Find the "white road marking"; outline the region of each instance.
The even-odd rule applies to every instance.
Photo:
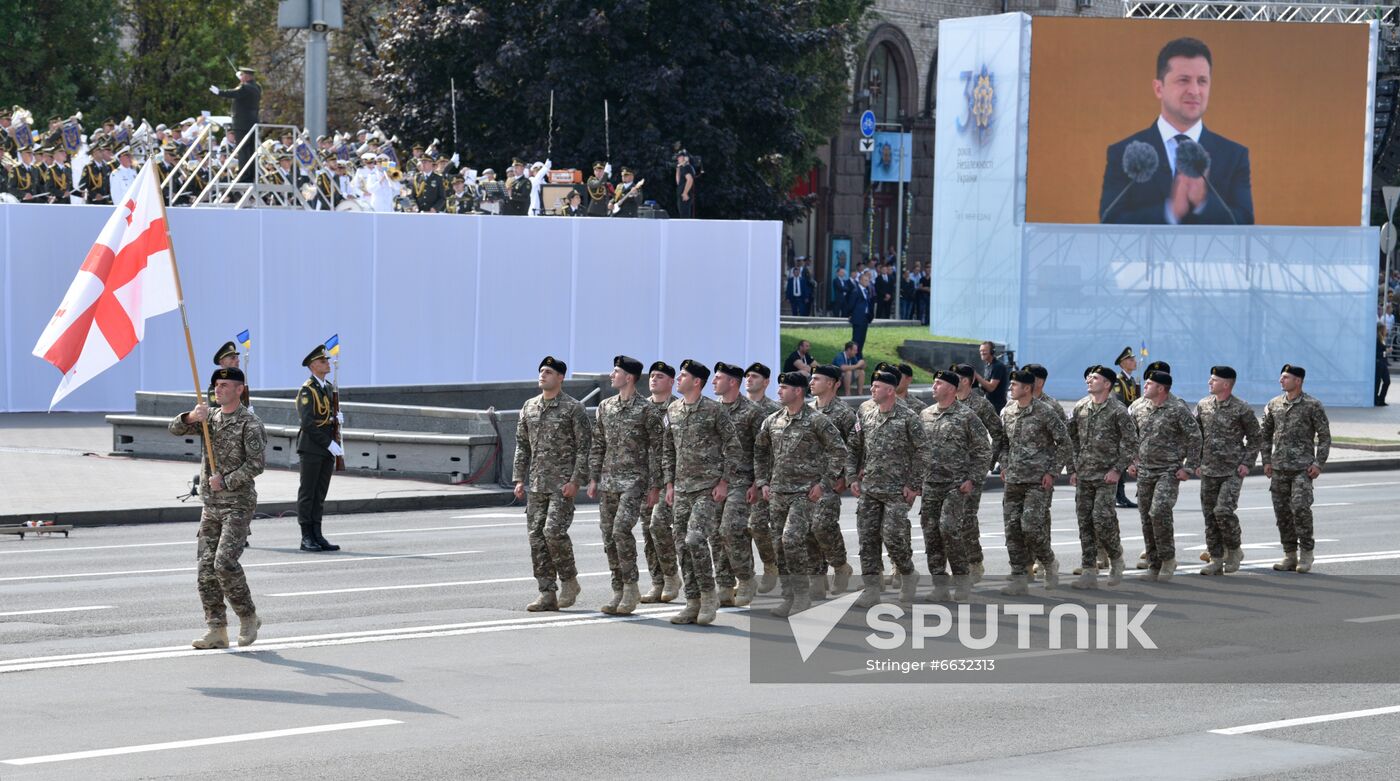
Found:
[[[1400,614],[1385,615],[1348,619],[1347,622],[1360,623],[1370,623],[1396,620],[1400,620]]]
[[[113,609],[115,606],[105,605],[92,605],[88,606],[84,606],[16,611],[0,612],[0,617],[44,614],[98,610]]]
[[[390,718],[322,725],[179,741],[57,754],[2,760],[4,764],[20,766],[141,753],[224,744],[303,735],[324,733],[398,724],[404,723]]]
[[[33,548],[22,550],[12,550],[0,551],[0,555],[63,552],[118,549],[183,545],[191,545],[195,543],[194,539],[180,541],[114,545],[70,547]]]
[[[270,562],[246,563],[242,564],[243,569],[282,566],[329,564],[351,561],[372,561],[403,558],[436,557],[482,553],[476,550],[435,552],[383,555],[344,555],[313,559]],[[161,574],[196,571],[196,567],[180,567],[159,569],[139,570],[17,576],[0,578],[0,582],[24,581],[92,577],[104,577],[139,574]]]
[[[411,532],[442,531],[453,530],[466,530],[507,527],[525,526],[525,522],[516,522],[512,523],[502,523],[429,527],[401,529],[384,529],[364,531],[340,532],[335,532],[336,537],[381,534],[393,534]]]
[[[464,581],[442,582],[334,589],[293,592],[273,593],[266,595],[272,597],[288,597],[367,592],[405,590],[462,586],[517,582],[534,582],[536,578],[532,577],[512,577]],[[585,577],[611,575],[610,571],[579,573],[578,577]]]
[[[449,516],[454,520],[512,519],[520,519],[527,516],[523,505],[517,511],[508,513],[500,512],[458,515]],[[575,515],[586,514],[599,514],[599,509],[594,507],[575,508]]]
[[[1391,486],[1400,485],[1400,481],[1388,481],[1386,482],[1354,483],[1350,484],[1323,484],[1314,486],[1314,490],[1355,488],[1366,487]]]
[[[1385,707],[1290,719],[1246,725],[1209,731],[1213,734],[1237,735],[1303,725],[1353,719],[1387,714],[1400,713],[1400,706],[1389,706]]]
[[[1353,502],[1337,502],[1333,503],[1316,503],[1310,506],[1314,508],[1331,507],[1350,506],[1354,504]],[[1237,511],[1251,511],[1268,510],[1272,511],[1274,509],[1272,505],[1266,506],[1242,507],[1237,508]]]

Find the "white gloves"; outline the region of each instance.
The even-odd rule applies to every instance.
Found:
[[[329,445],[329,452],[336,457],[341,457],[344,455],[344,451],[341,445],[333,440]]]
[[[450,160],[454,167],[459,167],[460,165],[459,155],[455,152],[450,159]]]
[[[212,94],[219,95],[221,91],[219,87],[212,85],[209,88]]]
[[[343,413],[337,411],[336,416],[337,423],[343,426],[344,424],[344,420]]]

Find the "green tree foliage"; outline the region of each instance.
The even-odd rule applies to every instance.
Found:
[[[7,102],[6,109],[16,104],[31,110],[38,125],[46,128],[48,116],[59,114],[66,118],[79,110],[87,114],[102,110],[100,92],[117,60],[118,0],[0,0],[0,36],[4,49],[0,70],[0,94]]]
[[[386,99],[365,119],[407,139],[453,138],[448,78],[456,78],[460,152],[465,164],[500,167],[514,155],[543,159],[549,153],[557,166],[584,167],[605,154],[603,102],[610,101],[612,162],[635,167],[648,182],[647,194],[674,212],[674,147],[679,142],[704,161],[697,207],[703,216],[794,220],[804,207],[788,195],[793,176],[810,166],[814,150],[828,139],[844,107],[848,44],[869,0],[716,0],[700,3],[689,0],[536,0],[530,3],[490,0],[475,3],[407,0],[396,11],[380,52],[382,70],[375,83]],[[555,98],[552,143],[549,110],[551,90]]]

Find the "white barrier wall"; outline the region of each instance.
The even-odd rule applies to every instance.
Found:
[[[202,381],[207,382],[213,350],[245,328],[252,330],[253,358],[249,371],[254,388],[296,386],[307,376],[299,361],[333,332],[341,336],[341,384],[405,384],[530,379],[542,355],[554,354],[575,370],[607,372],[616,353],[677,364],[681,359],[779,365],[780,227],[778,222],[532,218],[520,217],[172,209],[169,214]],[[60,378],[58,370],[30,353],[108,215],[108,207],[0,205],[0,260],[4,309],[0,324],[0,411],[44,410]],[[59,403],[59,410],[131,410],[135,390],[186,390],[191,382],[179,316],[175,312],[149,321],[146,339],[130,356]]]

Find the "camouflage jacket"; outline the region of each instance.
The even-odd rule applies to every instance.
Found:
[[[1284,393],[1266,404],[1261,426],[1262,459],[1263,465],[1286,471],[1302,471],[1315,464],[1320,467],[1325,465],[1329,455],[1331,442],[1329,421],[1321,402],[1305,393],[1300,393],[1299,398],[1289,401]]]
[[[873,400],[866,400],[858,409],[861,445],[857,456],[856,473],[860,478],[862,494],[869,493],[876,496],[899,494],[906,485],[918,491],[932,467],[934,456],[933,446],[918,415],[907,406],[896,403],[888,413],[882,411]]]
[[[240,405],[233,413],[225,413],[219,408],[211,408],[208,422],[216,470],[223,478],[224,490],[214,493],[209,486],[209,470],[205,446],[200,441],[201,465],[199,492],[206,506],[232,506],[254,508],[258,500],[253,480],[265,470],[266,435],[264,425],[257,416]],[[198,440],[203,440],[203,428],[199,423],[185,422],[183,413],[174,418],[168,425],[169,432],[176,436],[193,436]]]
[[[755,451],[757,487],[769,486],[772,492],[787,493],[807,492],[813,484],[821,484],[824,489],[831,490],[835,480],[843,474],[847,460],[847,449],[839,431],[829,416],[821,414],[804,405],[795,415],[783,409],[765,419],[756,440]]]
[[[808,404],[812,409],[829,417],[841,435],[847,449],[847,457],[843,475],[848,483],[854,479],[858,471],[859,449],[862,445],[860,433],[861,423],[857,411],[839,397],[833,398],[832,403],[824,407],[820,406],[817,398],[813,397]]]
[[[694,404],[688,404],[684,398],[678,398],[670,404],[663,422],[665,429],[663,452],[664,483],[673,484],[676,491],[693,492],[712,488],[722,479],[732,483],[737,480],[743,457],[743,451],[733,423],[720,402],[702,395]]]
[[[904,404],[917,415],[929,406],[926,402],[910,393],[904,396],[897,396],[897,401]]]
[[[1194,415],[1201,429],[1203,441],[1200,467],[1203,475],[1217,477],[1235,475],[1239,466],[1251,467],[1254,463],[1260,451],[1260,426],[1248,403],[1232,395],[1223,402],[1212,395],[1199,400],[1195,408]]]
[[[973,393],[965,399],[959,401],[974,412],[987,430],[992,443],[991,464],[993,469],[999,463],[1006,447],[1006,438],[1004,426],[1001,417],[984,395]]]
[[[1199,465],[1202,438],[1200,428],[1185,402],[1169,392],[1165,401],[1159,406],[1144,397],[1133,404],[1130,411],[1138,432],[1138,450],[1136,461],[1140,473],[1161,474],[1184,468],[1190,472]]]
[[[776,412],[780,411],[782,407],[777,401],[768,396],[764,396],[761,401],[757,402],[750,401],[758,407],[760,412],[760,423],[766,418]]]
[[[731,404],[726,404],[721,400],[721,404],[734,426],[741,453],[734,478],[730,481],[734,485],[744,486],[752,484],[754,477],[754,460],[753,456],[754,442],[764,417],[758,406],[741,395]]]
[[[547,400],[541,395],[529,399],[521,409],[516,431],[516,449],[513,467],[513,481],[525,483],[527,490],[552,492],[561,489],[565,483],[572,482],[581,487],[587,482],[591,441],[591,427],[582,404],[562,391],[553,399]]]
[[[919,417],[934,454],[931,467],[925,476],[925,483],[962,482],[970,480],[979,485],[985,478],[991,462],[991,445],[986,429],[969,407],[955,402],[941,410],[936,403],[923,409]]]
[[[590,479],[597,482],[600,490],[621,493],[639,486],[645,490],[660,489],[662,484],[661,453],[664,436],[660,409],[643,397],[636,395],[625,402],[619,395],[607,398],[599,405],[593,429],[589,463]]]
[[[1007,483],[1037,483],[1047,474],[1058,475],[1063,468],[1072,462],[1070,439],[1063,417],[1048,405],[1034,402],[1022,408],[1015,401],[1008,401],[1001,414],[1007,440],[1006,449],[1000,462]]]
[[[1133,461],[1138,449],[1137,429],[1126,407],[1111,394],[1103,403],[1097,405],[1089,395],[1077,402],[1070,416],[1068,430],[1073,448],[1074,458],[1070,468],[1081,480],[1102,481],[1109,471],[1118,470],[1120,477]]]

